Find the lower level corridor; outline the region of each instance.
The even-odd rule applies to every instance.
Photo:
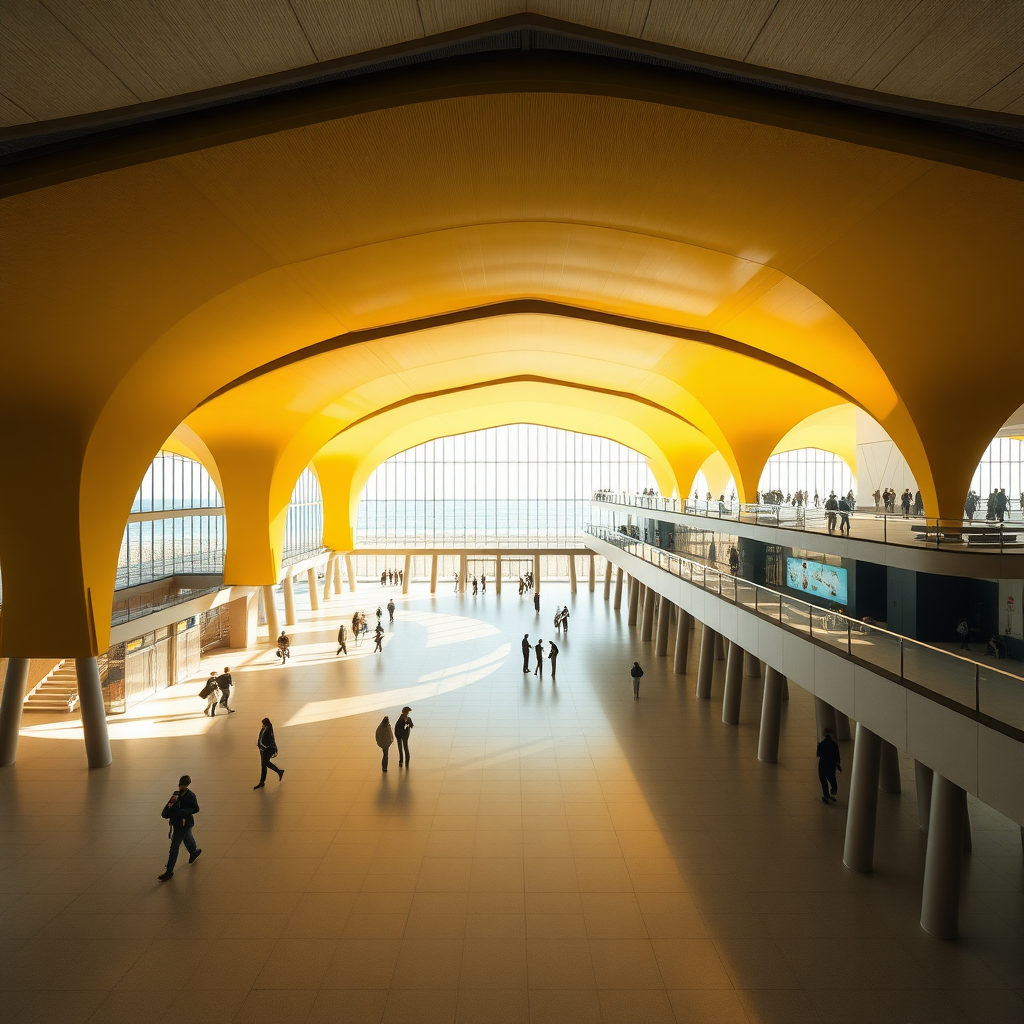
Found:
[[[437,594],[373,587],[332,600],[291,628],[293,658],[284,669],[269,648],[212,652],[203,669],[233,667],[237,714],[204,718],[199,682],[174,687],[111,722],[113,766],[87,773],[79,728],[73,719],[26,715],[17,765],[0,772],[0,1016],[10,1024],[144,1021],[469,1024],[869,1022],[1024,1021],[1024,875],[1018,827],[972,800],[973,852],[965,856],[961,939],[949,944],[926,935],[917,924],[926,838],[917,825],[912,762],[903,759],[903,795],[880,795],[875,873],[861,876],[842,866],[848,774],[840,777],[839,806],[823,806],[815,770],[814,701],[795,685],[784,708],[779,765],[756,760],[759,681],[747,679],[739,727],[721,723],[722,662],[718,663],[712,701],[693,697],[699,643],[692,639],[687,676],[673,675],[671,655],[659,658],[600,594],[544,583],[539,615],[530,596]],[[191,867],[181,855],[172,880],[159,883],[169,843],[160,810],[185,772],[201,806],[194,833],[203,854]],[[390,599],[398,606],[380,655],[368,636],[335,658],[337,624]],[[384,713],[394,722],[404,704],[412,706],[411,767],[398,769],[395,746],[385,775],[373,734]],[[285,778],[258,790],[257,734],[264,715],[274,722]],[[522,673],[522,634],[559,643],[557,675]],[[556,604],[570,607],[568,635],[551,628]],[[628,671],[635,658],[646,672],[635,702]]]

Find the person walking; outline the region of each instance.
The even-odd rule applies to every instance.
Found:
[[[539,675],[541,680],[543,679],[543,640],[539,639],[534,647],[536,662],[534,673],[535,676]]]
[[[562,617],[562,613],[561,609],[556,606],[556,610],[553,621],[553,625],[557,632],[561,627]]]
[[[478,596],[479,588],[478,578],[474,575],[471,580],[472,584],[472,596]]]
[[[228,713],[236,713],[229,706],[229,701],[233,693],[233,679],[231,674],[230,667],[226,666],[222,675],[218,676],[216,680],[221,695],[220,697],[219,706],[223,707]]]
[[[639,699],[639,692],[640,680],[644,673],[637,660],[635,661],[630,671],[630,675],[632,680],[635,701]]]
[[[454,591],[457,593],[459,585],[459,576],[458,572],[454,572]]]
[[[277,639],[277,647],[276,654],[281,660],[282,667],[286,664],[290,654],[290,638],[283,629]]]
[[[548,657],[551,663],[551,672],[552,680],[554,683],[556,677],[557,658],[560,650],[554,642],[550,642]]]
[[[403,767],[403,754],[406,767],[411,763],[411,756],[409,752],[408,739],[414,724],[410,717],[411,708],[404,707],[399,718],[396,722],[394,728],[394,734],[397,744],[399,759],[399,767]]]
[[[568,606],[564,606],[561,613],[561,625],[567,637],[569,614]]]
[[[481,594],[486,594],[486,576],[483,574],[481,574],[480,581],[481,590]]]
[[[374,632],[375,642],[374,653],[382,652],[382,642],[385,631],[379,620]]]
[[[838,503],[838,508],[840,520],[839,527],[840,534],[848,537],[850,530],[850,513],[852,510],[852,506],[848,498],[841,498]]]
[[[913,497],[908,487],[906,488],[901,497],[901,503],[903,518],[909,518],[910,514]]]
[[[338,648],[336,652],[336,656],[343,653],[347,656],[347,631],[344,623],[340,624],[337,638]]]
[[[539,615],[540,609],[540,599],[539,592],[535,592],[534,597],[534,604],[535,610]]]
[[[380,606],[378,605],[376,612],[377,625],[380,626],[383,612]]]
[[[284,769],[279,768],[270,760],[278,754],[278,750],[272,724],[269,718],[264,718],[258,735],[257,744],[260,753],[261,771],[260,781],[253,789],[264,788],[268,768],[278,774],[279,781],[283,780]]]
[[[969,651],[969,626],[965,617],[962,617],[956,629],[956,631],[960,637],[960,649]]]
[[[528,674],[529,670],[528,665],[531,646],[529,639],[528,634],[524,634],[524,635],[521,645],[523,657],[523,672]]]
[[[170,847],[165,872],[158,876],[158,880],[165,881],[172,878],[180,846],[184,844],[189,855],[189,864],[194,863],[202,851],[196,844],[192,832],[194,825],[194,816],[200,809],[196,796],[189,788],[192,779],[187,775],[180,776],[177,792],[173,793],[161,812],[161,816],[169,822],[169,831]]]
[[[829,496],[825,503],[827,532],[832,535],[836,527],[837,515],[839,504],[833,491]]]
[[[384,716],[375,733],[375,741],[382,751],[382,771],[386,773],[388,769],[388,761],[389,749],[394,741],[394,735],[389,720],[388,716]]]
[[[216,708],[220,695],[216,672],[211,670],[209,677],[204,686],[199,692],[199,696],[205,699],[207,703],[204,712],[204,716],[214,717]]]
[[[835,775],[837,770],[842,773],[840,749],[832,735],[833,731],[831,727],[825,727],[821,741],[817,744],[816,753],[818,760],[818,776],[822,789],[822,802],[826,804],[830,802],[836,802],[838,786]]]
[[[386,607],[389,614],[389,625],[394,623],[394,614],[396,609],[397,608],[392,598],[388,603]]]

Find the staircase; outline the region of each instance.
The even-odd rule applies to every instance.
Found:
[[[74,661],[69,659],[58,664],[27,696],[24,709],[28,711],[38,711],[50,713],[60,712],[69,713],[75,710],[79,701],[78,684]]]

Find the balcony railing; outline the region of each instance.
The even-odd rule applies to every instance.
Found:
[[[593,502],[628,506],[650,512],[665,512],[698,516],[717,522],[733,522],[822,534],[847,535],[858,540],[907,547],[993,553],[1015,552],[1024,554],[1024,518],[1019,511],[1016,520],[952,519],[874,512],[856,511],[848,513],[849,528],[844,530],[842,513],[807,506],[743,503],[736,501],[708,501],[601,491],[593,493]]]
[[[607,527],[590,526],[587,532],[681,579],[844,656],[869,667],[891,679],[974,718],[984,719],[996,729],[1024,741],[1024,678],[889,631],[730,574],[633,539]]]

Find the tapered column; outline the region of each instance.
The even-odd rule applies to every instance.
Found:
[[[345,554],[345,562],[350,592],[355,593],[357,590],[357,578],[354,561],[351,553]]]
[[[93,769],[103,768],[111,764],[112,758],[102,691],[102,687],[96,657],[75,659],[81,717],[86,749],[88,768]]]
[[[638,609],[640,594],[640,582],[635,578],[631,577],[630,581],[629,596],[628,615],[627,622],[629,626],[636,626],[638,617]]]
[[[577,590],[576,556],[570,553],[568,561],[570,589],[570,594],[576,594]]]
[[[915,760],[915,778],[920,831],[927,833],[929,828],[930,808],[934,774],[931,768],[919,761]]]
[[[262,588],[264,601],[264,611],[268,629],[269,640],[273,644],[280,632],[280,624],[276,604],[275,587],[267,585]]]
[[[782,691],[785,676],[766,664],[762,704],[758,748],[758,759],[767,763],[777,763],[780,740],[782,699]]]
[[[760,678],[761,674],[761,664],[759,659],[752,655],[749,651],[744,651],[744,675],[749,678]]]
[[[672,605],[667,598],[662,595],[659,600],[659,611],[657,623],[655,650],[656,656],[662,657],[667,656],[671,617],[670,613]]]
[[[621,567],[617,567],[616,572],[616,578],[613,602],[613,610],[619,611],[621,607],[624,571]]]
[[[834,707],[819,697],[815,696],[814,701],[816,728],[816,736],[819,741],[822,737],[826,728],[831,728],[834,738],[836,738],[836,713]]]
[[[725,685],[723,696],[722,721],[727,724],[736,725],[739,721],[742,694],[743,678],[743,667],[745,652],[736,642],[730,642],[727,658]]]
[[[783,702],[787,702],[790,699],[788,678],[784,678],[783,683],[783,693],[782,698]]]
[[[468,556],[463,552],[459,557],[459,580],[457,589],[459,593],[465,593],[467,589],[468,565]]]
[[[342,556],[336,555],[334,559],[334,564],[333,583],[334,591],[337,596],[341,596],[343,591],[342,574]],[[346,554],[345,559],[347,565],[348,561],[348,557]]]
[[[901,782],[899,756],[898,749],[891,743],[882,739],[881,744],[880,771],[879,784],[881,791],[887,794],[901,794]]]
[[[655,604],[658,599],[658,595],[653,589],[648,587],[644,593],[641,628],[641,640],[646,642],[651,640],[653,635],[653,629]]]
[[[307,577],[310,606],[313,611],[319,610],[320,604],[319,598],[317,576],[315,566],[307,570]]]
[[[326,564],[323,588],[323,600],[326,601],[332,596],[333,590],[334,571],[337,555],[332,554],[329,558]]]
[[[721,633],[716,633],[715,638],[714,659],[718,661],[722,661],[726,660],[726,647],[725,638]]]
[[[403,570],[402,593],[404,594],[408,594],[412,567],[412,557],[409,553],[405,555]]]
[[[437,589],[438,567],[438,563],[439,557],[436,553],[431,556],[430,594],[435,594]]]
[[[851,726],[848,716],[837,710],[835,711],[836,731],[836,739],[840,741],[847,741],[851,739]]]
[[[534,555],[533,563],[534,589],[536,594],[540,594],[541,584],[541,558],[539,554]]]
[[[596,572],[595,557],[592,553],[589,557],[588,588],[591,593],[595,592],[596,580]]]
[[[856,730],[853,769],[850,785],[849,804],[844,852],[844,863],[852,869],[863,872],[870,872],[873,868],[873,857],[877,808],[881,745],[881,738],[858,722]]]
[[[922,927],[931,934],[944,939],[957,938],[963,849],[963,836],[966,795],[965,791],[935,771],[933,778],[920,922]]]
[[[603,599],[607,602],[610,598],[614,566],[610,559],[606,561],[606,566],[604,584]]]
[[[502,560],[499,552],[496,556],[496,569],[494,582],[495,592],[498,596],[501,594],[502,582]]]
[[[21,658],[10,658],[7,663],[0,705],[0,767],[15,763],[31,659]]]
[[[287,625],[295,625],[297,621],[293,583],[293,578],[290,573],[285,576],[283,582],[283,586],[285,609],[285,621]]]
[[[702,632],[696,690],[696,696],[700,699],[710,699],[712,689],[716,642],[717,633],[704,624]]]
[[[675,643],[673,663],[674,674],[685,674],[686,670],[691,622],[691,615],[681,608],[677,608],[677,617]]]

